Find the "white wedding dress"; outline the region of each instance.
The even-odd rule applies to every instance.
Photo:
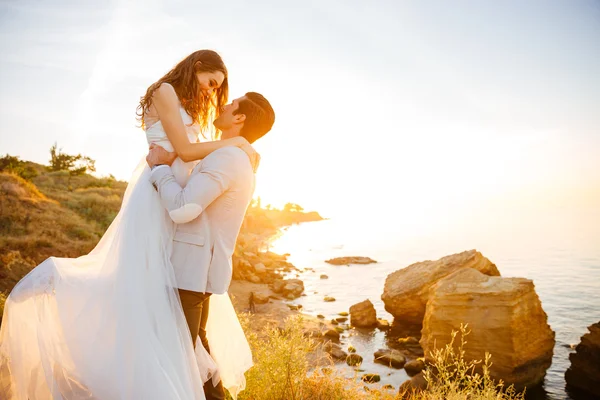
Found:
[[[178,297],[173,270],[169,260],[173,227],[149,179],[149,169],[143,159],[134,172],[125,193],[120,212],[92,252],[76,259],[51,257],[35,268],[16,285],[6,302],[0,336],[0,400],[31,400],[203,400],[203,383],[210,379],[215,383],[220,379],[234,397],[245,387],[244,372],[253,365],[250,349],[228,295],[212,295],[207,330],[211,356],[206,352],[198,340],[195,354]],[[158,144],[172,151],[172,147],[159,120],[146,130],[148,142]],[[184,163],[177,158],[172,168],[179,183],[185,185],[194,163]],[[191,118],[181,108],[181,113],[191,140],[197,141],[200,127],[191,124]]]

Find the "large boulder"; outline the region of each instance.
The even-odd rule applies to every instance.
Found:
[[[493,379],[502,380],[509,385],[513,383],[518,390],[541,383],[552,360],[555,336],[547,322],[547,316],[535,291],[533,281],[523,278],[513,278],[491,277],[471,268],[461,270],[440,281],[432,288],[423,323],[422,336],[420,342],[428,362],[434,347],[441,348],[451,341],[453,331],[459,331],[462,323],[468,324],[464,358],[468,360],[484,360],[486,352],[492,354],[490,374]]]
[[[600,398],[600,322],[588,327],[589,332],[582,336],[581,341],[576,348],[576,352],[570,355],[571,366],[566,372],[565,377],[568,389],[574,389],[582,391],[586,394]]]
[[[359,327],[366,327],[364,328],[374,327],[378,325],[378,319],[377,321],[376,311],[372,303],[368,300],[356,304],[350,307],[350,322],[352,326]]]
[[[390,313],[400,322],[411,324],[421,324],[424,316],[427,302],[429,298],[429,288],[444,278],[460,269],[473,268],[484,274],[492,276],[500,276],[499,272],[495,265],[476,250],[472,250],[447,256],[435,261],[426,261],[418,262],[397,271],[389,275],[386,280],[382,297],[386,310]]]

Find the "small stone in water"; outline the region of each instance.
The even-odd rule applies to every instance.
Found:
[[[361,364],[362,364],[363,359],[362,356],[359,355],[355,353],[351,353],[353,354],[349,354],[346,359],[346,363],[350,366],[357,366]]]
[[[379,374],[374,374],[370,373],[372,374],[366,374],[362,376],[362,380],[365,382],[370,383],[375,383],[380,381],[381,379]]]

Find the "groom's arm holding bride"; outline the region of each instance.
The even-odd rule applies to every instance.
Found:
[[[167,209],[172,220],[178,224],[190,222],[196,218],[216,199],[233,186],[237,180],[244,179],[248,173],[253,173],[249,158],[244,151],[236,147],[225,147],[212,153],[201,162],[192,172],[186,185],[183,189],[176,180],[170,167],[176,157],[176,153],[170,153],[159,146],[153,146],[146,159],[148,164],[152,169],[150,179],[160,196],[163,206]]]

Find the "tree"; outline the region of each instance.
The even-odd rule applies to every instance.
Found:
[[[51,157],[49,170],[54,171],[68,171],[72,175],[82,175],[88,172],[95,172],[95,161],[88,157],[80,154],[76,155],[70,155],[62,152],[62,149],[57,149],[57,142],[50,148]]]

